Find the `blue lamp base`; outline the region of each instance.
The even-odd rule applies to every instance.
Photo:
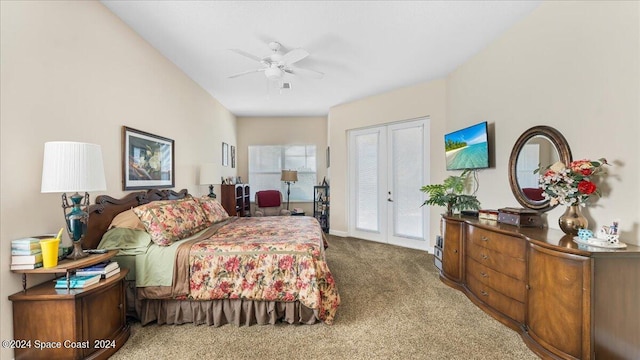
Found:
[[[69,213],[65,214],[65,218],[69,235],[73,243],[73,252],[66,257],[70,259],[77,259],[89,256],[83,251],[81,243],[84,236],[87,230],[88,217],[88,213],[81,208],[83,204],[87,209],[89,202],[89,197],[87,192],[84,196],[76,193],[70,196],[72,203],[70,206],[67,201],[66,194],[62,194],[63,204],[63,209],[71,208]],[[85,200],[84,204],[81,203],[83,199]]]

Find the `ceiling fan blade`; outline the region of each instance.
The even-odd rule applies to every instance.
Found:
[[[264,67],[263,69],[258,69],[250,70],[235,74],[228,77],[229,78],[233,78],[248,74],[256,72],[261,72],[265,71]]]
[[[284,63],[289,65],[299,61],[309,56],[309,54],[306,50],[302,49],[293,49],[285,54],[284,56],[283,54],[282,60]]]
[[[292,68],[287,69],[288,71],[286,72],[296,75],[308,76],[317,79],[321,79],[324,77],[324,73],[306,68],[290,67]]]
[[[228,49],[238,54],[246,57],[258,62],[262,62],[263,60],[263,59],[254,55],[239,49]]]

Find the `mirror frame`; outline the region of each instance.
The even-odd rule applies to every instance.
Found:
[[[518,183],[517,175],[517,160],[524,145],[532,138],[536,136],[541,136],[547,138],[555,147],[558,153],[559,160],[568,165],[572,160],[572,156],[570,148],[564,136],[557,130],[551,127],[542,125],[540,126],[535,126],[525,131],[517,140],[511,152],[509,160],[509,181],[512,192],[519,203],[525,207],[539,211],[548,211],[555,207],[550,205],[549,200],[545,201],[535,202],[526,197]]]

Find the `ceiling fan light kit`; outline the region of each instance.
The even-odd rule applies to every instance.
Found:
[[[279,67],[275,67],[273,66],[266,69],[265,70],[265,74],[267,78],[271,80],[279,79],[283,76],[283,72]]]

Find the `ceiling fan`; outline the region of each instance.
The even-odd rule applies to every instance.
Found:
[[[270,80],[281,80],[285,74],[309,76],[313,78],[320,79],[325,75],[322,72],[293,66],[293,64],[311,55],[306,50],[298,48],[284,53],[282,51],[282,45],[278,42],[270,42],[269,47],[273,53],[262,58],[238,49],[229,49],[240,55],[244,56],[260,63],[262,67],[255,69],[246,71],[229,76],[229,78],[235,78],[244,75],[257,72],[264,72],[265,76]]]

